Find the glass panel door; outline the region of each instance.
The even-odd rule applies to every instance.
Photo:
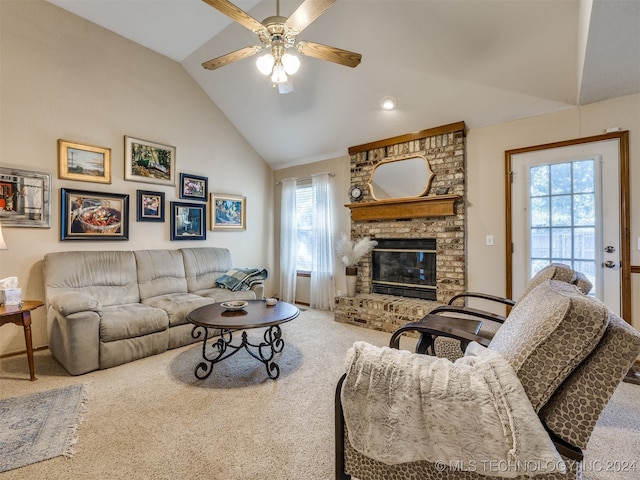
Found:
[[[529,233],[530,250],[528,270],[530,278],[543,268],[551,263],[564,263],[585,274],[595,287],[592,293],[597,290],[598,282],[596,265],[599,260],[597,245],[597,212],[600,207],[597,200],[600,196],[598,191],[599,179],[596,166],[596,158],[549,164],[529,166]]]

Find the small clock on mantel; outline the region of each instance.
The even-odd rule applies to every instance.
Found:
[[[359,201],[362,199],[363,195],[363,191],[361,187],[357,185],[354,185],[349,191],[349,196],[352,201]]]

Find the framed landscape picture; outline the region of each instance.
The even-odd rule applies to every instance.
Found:
[[[76,190],[61,188],[61,240],[128,240],[129,230],[129,195]]]
[[[165,222],[165,209],[164,205],[165,195],[163,192],[137,190],[137,221],[158,222]]]
[[[177,240],[206,240],[206,204],[201,204],[177,202],[171,202],[171,233],[170,238],[172,241]]]
[[[5,227],[40,227],[49,228],[51,224],[51,175],[47,173],[0,167],[0,223]]]
[[[193,175],[182,173],[180,173],[180,188],[179,197],[182,199],[188,199],[202,201],[207,201],[207,177]]]
[[[125,180],[175,186],[176,152],[176,148],[171,146],[125,136]]]
[[[81,144],[58,139],[59,165],[59,178],[62,179],[111,184],[111,149],[107,148]]]
[[[213,230],[245,230],[246,206],[246,200],[244,196],[217,194],[211,193],[211,224]]]

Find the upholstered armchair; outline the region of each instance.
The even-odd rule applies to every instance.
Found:
[[[336,479],[380,480],[475,479],[497,476],[525,479],[529,468],[539,468],[541,464],[554,467],[535,477],[547,480],[581,479],[583,452],[599,417],[617,386],[640,353],[640,334],[600,302],[583,294],[575,285],[547,279],[530,291],[513,309],[486,348],[472,341],[464,357],[455,361],[396,349],[375,347],[357,342],[347,356],[346,372],[336,390]],[[518,436],[522,427],[536,427],[533,441],[547,446],[559,458],[557,462],[533,455],[529,464]],[[470,441],[483,448],[498,446],[517,458],[516,462],[504,463],[468,447]],[[490,401],[485,401],[480,408],[473,400],[494,372],[498,372]],[[421,444],[403,444],[403,438],[415,436],[429,439]],[[456,456],[457,443],[467,445],[468,456]],[[504,436],[482,433],[493,424]],[[407,389],[415,396],[401,400]],[[453,458],[444,456],[453,447]]]

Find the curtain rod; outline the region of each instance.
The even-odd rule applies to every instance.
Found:
[[[331,177],[335,177],[336,174],[333,172],[320,172],[322,173],[313,174],[309,176],[305,177],[288,177],[294,179],[297,181],[300,180],[309,180],[314,176],[318,175],[327,174]],[[281,179],[275,183],[277,184],[275,185],[281,185],[282,183]]]

